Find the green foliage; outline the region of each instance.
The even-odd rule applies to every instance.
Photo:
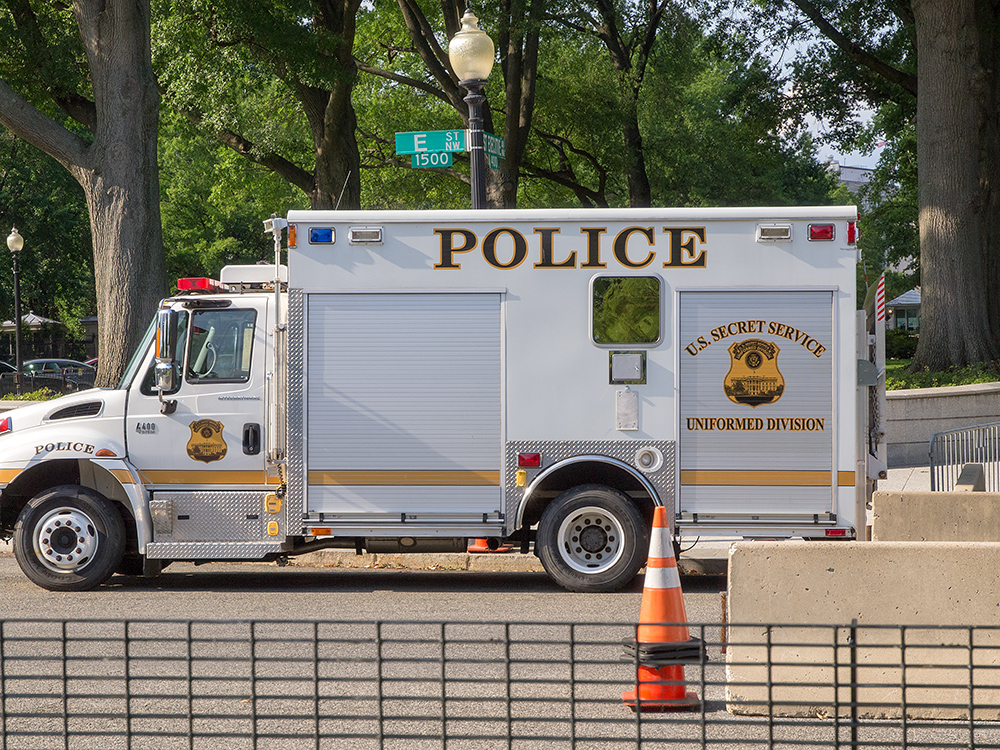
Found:
[[[859,275],[859,300],[864,297],[864,273],[872,284],[884,269],[896,295],[919,285],[919,242],[917,226],[917,183],[915,122],[916,98],[902,83],[892,83],[855,60],[825,37],[797,6],[796,0],[722,0],[708,4],[719,18],[716,37],[725,45],[739,48],[743,57],[763,53],[773,60],[778,54],[788,66],[789,90],[788,103],[796,118],[816,117],[824,131],[823,141],[843,150],[870,153],[880,147],[879,161],[870,182],[856,198],[860,209],[859,242],[865,269]],[[909,3],[870,2],[866,0],[826,0],[818,6],[824,18],[861,50],[900,73],[903,78],[916,76],[915,31],[909,20]],[[737,13],[720,12],[733,7],[740,9]]]
[[[886,361],[886,390],[893,390],[917,388],[925,388],[990,383],[1000,380],[1000,374],[996,368],[983,364],[944,371],[932,372],[927,367],[917,372],[911,372],[911,364],[909,358]]]
[[[49,116],[64,124],[65,114],[53,103],[53,97],[65,96],[71,92],[93,97],[89,71],[72,6],[68,3],[28,2],[19,3],[5,2],[0,5],[0,38],[6,41],[0,47],[0,77],[27,100]],[[14,17],[15,9],[19,17]],[[79,128],[69,128],[79,132]]]
[[[730,59],[720,53],[720,46],[707,38],[696,20],[674,10],[661,26],[640,95],[639,121],[653,205],[792,205],[832,203],[836,180],[817,160],[815,145],[808,135],[790,126],[779,79],[763,63]],[[625,182],[625,153],[621,131],[624,108],[607,53],[591,36],[565,34],[545,40],[539,70],[560,70],[559,76],[539,76],[534,129],[543,136],[529,141],[528,161],[554,172],[568,173],[595,192],[603,192],[609,205],[627,205],[629,196]],[[519,205],[579,205],[579,199],[567,189],[523,179]]]
[[[260,260],[273,261],[273,246],[262,230],[262,223],[273,211],[283,215],[288,209],[309,207],[306,197],[268,170],[245,159],[230,149],[207,138],[175,113],[168,110],[161,115],[159,156],[161,185],[161,213],[169,279],[190,276],[217,276],[223,265],[255,263]]]
[[[202,151],[222,161],[221,151],[212,147],[220,137],[236,138],[242,154],[239,159],[260,160],[274,155],[305,171],[312,171],[315,163],[315,145],[299,96],[309,84],[321,86],[326,78],[336,75],[336,66],[326,58],[331,40],[318,31],[316,25],[308,22],[312,15],[310,2],[260,2],[241,0],[214,2],[207,0],[154,0],[152,7],[152,62],[164,92],[164,108],[185,113],[199,123],[198,131],[189,130],[190,136],[206,142]],[[171,128],[177,130],[176,118]]]
[[[0,130],[0,228],[4,238],[14,224],[26,241],[18,259],[22,315],[30,311],[64,323],[66,336],[71,339],[83,339],[82,318],[94,314],[96,304],[88,212],[82,190],[65,169],[48,156],[4,130]],[[0,254],[0,315],[7,320],[13,320],[13,294],[12,257],[6,250]],[[32,356],[32,352],[25,352],[25,360]]]
[[[42,388],[35,391],[20,394],[12,393],[0,397],[0,400],[7,401],[45,401],[54,399],[59,397],[63,394],[48,388]]]
[[[805,132],[787,131],[787,114],[781,101],[780,82],[757,62],[741,63],[718,56],[707,40],[678,40],[661,51],[654,61],[644,99],[644,128],[647,134],[649,169],[659,203],[667,205],[802,205],[829,204],[837,180],[818,163],[814,142]],[[686,59],[684,69],[679,69],[678,60]]]
[[[920,285],[916,147],[915,129],[912,123],[906,123],[894,135],[893,140],[887,142],[871,180],[860,192],[861,210],[859,245],[865,266],[871,278],[877,278],[880,270],[885,269],[887,300]],[[896,108],[887,104],[873,121],[872,128],[888,127],[887,111]]]
[[[887,329],[885,332],[885,355],[887,359],[912,359],[916,349],[918,341],[918,336],[912,332],[902,329]]]

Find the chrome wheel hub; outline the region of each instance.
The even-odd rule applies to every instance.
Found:
[[[98,546],[98,537],[96,528],[90,517],[78,509],[69,507],[61,507],[48,512],[36,526],[33,535],[33,544],[35,552],[41,562],[52,571],[60,573],[70,572],[82,567],[92,560]]]
[[[567,564],[576,571],[587,573],[596,573],[610,568],[621,558],[623,551],[624,531],[618,519],[600,507],[585,507],[571,514],[560,525],[558,535],[562,557]]]

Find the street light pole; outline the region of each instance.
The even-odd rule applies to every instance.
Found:
[[[15,330],[16,390],[19,395],[21,391],[22,351],[20,300],[18,256],[24,245],[23,237],[18,232],[15,225],[7,239],[7,244],[12,256],[12,263],[14,290],[14,316]]]
[[[495,61],[495,47],[492,40],[478,25],[478,19],[468,6],[461,20],[461,29],[453,36],[449,46],[449,60],[461,86],[469,92],[464,101],[469,105],[469,138],[471,201],[473,209],[487,209],[486,192],[486,165],[483,130],[482,106],[486,99],[483,91]]]
[[[475,210],[487,208],[486,189],[486,166],[483,131],[482,106],[486,99],[483,90],[486,80],[474,80],[472,81],[460,81],[460,85],[467,89],[468,93],[464,100],[469,105],[469,135],[471,202],[471,207]]]

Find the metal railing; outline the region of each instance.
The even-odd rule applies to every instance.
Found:
[[[952,430],[934,434],[931,439],[929,452],[930,462],[930,487],[932,491],[949,491],[953,489],[964,465],[968,463],[978,463],[983,465],[987,491],[993,492],[1000,491],[1000,423],[992,423],[982,425]]]
[[[0,748],[74,748],[234,748],[672,748],[1000,748],[1000,628],[734,625],[690,625],[691,633],[705,641],[704,655],[684,668],[684,683],[668,682],[665,689],[694,692],[701,702],[694,710],[662,713],[633,712],[621,694],[635,688],[639,667],[635,649],[626,657],[623,642],[635,637],[635,628],[619,624],[350,622],[70,621],[0,620]]]

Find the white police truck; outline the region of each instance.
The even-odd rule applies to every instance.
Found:
[[[90,390],[8,412],[0,423],[0,526],[26,576],[48,590],[95,588],[115,573],[156,575],[170,561],[275,561],[328,547],[375,552],[463,552],[472,538],[534,551],[554,581],[573,591],[610,591],[626,585],[645,563],[653,507],[666,506],[675,540],[718,537],[864,538],[866,491],[884,469],[879,394],[884,385],[876,325],[856,311],[856,208],[847,207],[422,212],[297,211],[264,223],[276,243],[274,264],[225,267],[217,279],[181,279],[117,388]]]

